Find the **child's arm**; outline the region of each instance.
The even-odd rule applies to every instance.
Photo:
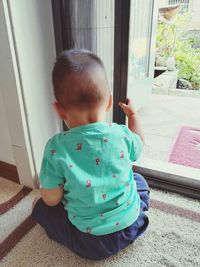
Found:
[[[133,132],[137,134],[141,137],[142,141],[144,141],[144,136],[139,120],[138,120],[136,112],[133,107],[131,103],[130,99],[127,99],[127,104],[120,102],[119,101],[119,105],[127,116],[128,118],[128,128]]]
[[[59,185],[61,186],[51,189],[47,189],[41,188],[40,191],[41,196],[44,202],[49,206],[55,206],[62,200],[64,192],[63,185]]]

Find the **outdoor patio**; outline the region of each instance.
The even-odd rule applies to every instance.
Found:
[[[149,101],[148,105],[140,109],[138,112],[141,120],[145,135],[145,146],[143,152],[143,156],[153,159],[157,160],[168,161],[169,154],[176,137],[177,133],[182,126],[189,126],[197,128],[200,128],[200,98],[198,97],[195,98],[191,97],[176,96],[166,95],[160,95],[152,94]]]

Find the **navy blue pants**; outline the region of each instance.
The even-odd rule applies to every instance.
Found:
[[[137,189],[141,199],[141,205],[140,214],[137,220],[130,226],[120,231],[105,235],[97,236],[82,232],[75,227],[68,219],[67,212],[64,208],[63,204],[61,202],[56,206],[50,207],[45,204],[42,199],[39,199],[34,208],[32,214],[32,218],[42,226],[45,230],[49,238],[67,247],[80,256],[86,258],[96,260],[100,260],[115,254],[130,244],[145,232],[149,222],[148,217],[143,213],[149,209],[149,188],[147,183],[145,179],[140,174],[134,173],[134,178],[137,185]]]

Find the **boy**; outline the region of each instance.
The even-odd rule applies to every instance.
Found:
[[[137,160],[141,152],[143,136],[141,128],[135,112],[129,100],[127,104],[118,103],[128,117],[128,128],[124,125],[119,125],[114,123],[110,125],[104,122],[105,113],[111,109],[112,100],[102,60],[88,50],[71,50],[62,52],[55,64],[52,74],[54,92],[56,100],[54,107],[59,116],[68,126],[69,131],[58,134],[49,140],[46,146],[42,163],[39,179],[41,186],[41,199],[35,201],[32,216],[35,220],[43,226],[50,238],[66,246],[82,257],[96,260],[100,260],[115,254],[131,243],[147,229],[148,219],[144,213],[149,207],[149,188],[144,178],[140,175],[132,172],[133,161]]]

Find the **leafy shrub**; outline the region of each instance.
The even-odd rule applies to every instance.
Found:
[[[188,80],[192,85],[193,89],[197,89],[200,88],[200,49],[193,49],[190,42],[188,41],[180,41],[178,44],[178,41],[176,45],[175,56],[177,69],[179,69],[179,78],[182,78]]]
[[[159,23],[157,28],[156,43],[156,49],[158,54],[167,60],[167,57],[174,56],[176,61],[176,66],[179,70],[179,78],[188,80],[192,85],[192,89],[200,89],[200,48],[195,48],[195,43],[196,45],[197,40],[191,36],[185,38],[186,32],[184,28],[187,24],[190,18],[190,14],[188,13],[183,14],[178,14],[174,20],[172,24]]]

